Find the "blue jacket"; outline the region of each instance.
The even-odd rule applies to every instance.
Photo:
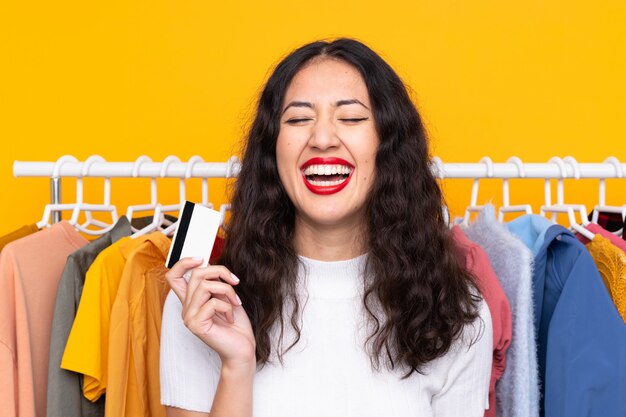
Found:
[[[520,237],[535,253],[533,277],[533,294],[540,377],[542,381],[543,413],[546,417],[626,417],[626,327],[606,289],[593,260],[584,245],[579,242],[571,232],[559,225],[547,225],[535,216],[524,216],[534,220],[520,218],[508,224],[509,230]],[[535,242],[528,238],[534,235]]]

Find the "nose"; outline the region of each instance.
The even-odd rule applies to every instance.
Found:
[[[315,123],[311,132],[311,135],[308,142],[309,146],[321,150],[325,150],[335,148],[339,146],[340,142],[335,125],[332,120],[329,120],[325,118],[319,118]]]

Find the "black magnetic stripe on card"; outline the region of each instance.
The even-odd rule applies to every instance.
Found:
[[[195,204],[186,200],[183,210],[179,223],[178,228],[176,233],[176,237],[169,261],[167,267],[171,268],[180,258],[194,209]]]

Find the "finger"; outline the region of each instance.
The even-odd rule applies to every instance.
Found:
[[[169,280],[172,279],[182,278],[185,273],[189,270],[195,268],[199,266],[203,263],[203,258],[199,257],[185,257],[187,258],[182,258],[172,266],[166,274],[166,278]]]
[[[187,313],[184,317],[184,323],[193,333],[207,333],[213,325],[215,319],[219,317],[225,318],[228,323],[234,323],[234,316],[232,311],[232,307],[229,303],[213,298],[203,305],[201,309],[193,313]]]
[[[239,283],[239,279],[225,267],[220,265],[214,265],[216,266],[199,267],[191,271],[191,275],[187,284],[187,292],[194,292],[200,283],[205,280],[224,281],[231,285],[235,285]]]
[[[222,265],[211,265],[201,268],[197,268],[198,271],[202,271],[202,274],[205,279],[216,280],[221,280],[231,285],[236,285],[240,282],[239,278],[224,266]]]
[[[226,320],[229,323],[233,324],[234,322],[233,306],[227,302],[220,300],[216,298],[213,298],[203,305],[199,312],[199,317],[206,317],[210,314],[213,316],[220,316]]]
[[[230,284],[217,281],[202,280],[192,294],[189,290],[188,292],[191,296],[188,306],[192,309],[194,305],[198,308],[212,298],[217,298],[223,301],[228,302],[233,306],[237,306],[241,305],[241,301]]]

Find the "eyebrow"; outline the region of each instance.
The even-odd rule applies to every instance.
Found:
[[[314,109],[315,105],[309,102],[299,101],[291,101],[285,108],[282,113],[284,114],[290,107],[302,107],[307,108]],[[360,101],[356,99],[346,99],[342,100],[338,100],[335,104],[336,107],[347,105],[358,104],[365,108],[365,109],[370,110],[367,106]]]

